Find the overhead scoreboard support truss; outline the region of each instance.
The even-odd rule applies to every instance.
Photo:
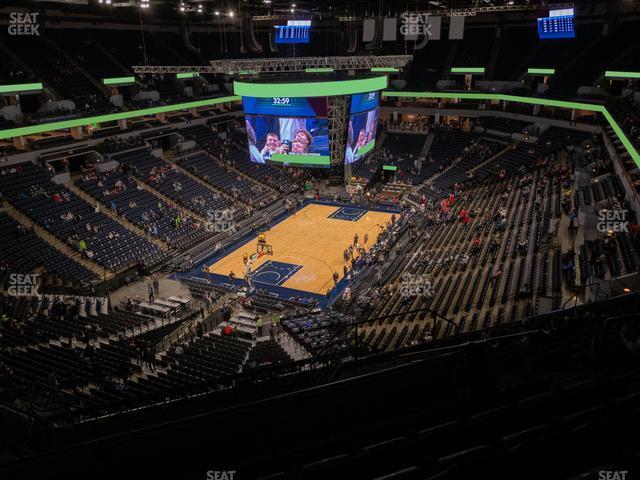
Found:
[[[344,70],[367,70],[384,68],[389,69],[402,69],[412,60],[412,55],[389,55],[387,56],[356,56],[322,57],[276,58],[254,59],[220,60],[210,61],[210,66],[196,66],[192,65],[178,66],[132,66],[133,71],[137,74],[143,74],[147,73],[156,74],[197,72],[203,74],[246,75],[272,73],[306,72],[310,69],[326,69],[330,68],[335,71]]]
[[[523,4],[513,4],[509,3],[505,5],[496,5],[474,6],[466,8],[453,8],[455,9],[444,8],[437,10],[433,9],[428,12],[429,16],[447,17],[456,16],[474,16],[481,14],[527,11],[536,11],[540,10],[541,6],[540,2],[534,2]],[[273,15],[255,15],[250,19],[254,22],[271,22],[291,19],[292,15],[280,14]],[[358,22],[362,20],[362,17],[356,16],[337,16],[338,22]],[[553,3],[553,9],[563,9],[574,8],[574,3]],[[321,13],[311,13],[310,17],[321,19]]]
[[[348,121],[347,102],[348,96],[331,96],[327,97],[328,126],[330,141],[330,156],[333,164],[339,164],[343,162],[345,157],[346,147]]]

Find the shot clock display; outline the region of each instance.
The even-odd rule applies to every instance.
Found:
[[[308,98],[280,96],[276,97],[243,97],[243,102],[251,162],[285,166],[330,168],[330,156],[327,111],[327,101],[325,97]]]

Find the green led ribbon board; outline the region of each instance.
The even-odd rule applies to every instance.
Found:
[[[639,79],[640,77],[640,72],[618,71],[606,71],[605,74],[605,78],[628,79]]]
[[[315,166],[322,167],[326,167],[330,166],[330,156],[312,155],[295,155],[279,154],[273,153],[270,158],[270,162],[275,163],[280,163],[293,166],[298,165],[311,167]]]
[[[318,82],[294,83],[275,83],[271,84],[234,81],[234,94],[239,96],[264,98],[275,97],[313,97],[332,96],[351,95],[357,93],[371,92],[385,89],[388,84],[387,76],[379,76],[370,78],[353,80]]]
[[[199,76],[199,73],[195,72],[190,72],[188,73],[177,73],[176,76],[177,79],[185,79],[197,77]]]
[[[451,69],[451,73],[468,74],[484,74],[485,72],[485,68],[483,67],[452,67]]]
[[[640,155],[619,126],[613,117],[607,110],[605,106],[586,103],[580,103],[539,98],[527,97],[503,94],[481,93],[432,92],[382,92],[382,97],[415,98],[450,99],[455,100],[480,100],[484,101],[488,100],[512,102],[561,108],[583,110],[596,112],[602,114],[610,125],[637,166],[640,167]]]
[[[546,76],[555,74],[555,69],[545,68],[529,68],[527,72],[528,74],[533,75],[544,75]]]
[[[33,93],[37,91],[41,91],[43,88],[43,84],[38,82],[38,83],[13,84],[7,85],[0,85],[0,94],[7,94],[14,93],[12,94],[29,93]]]
[[[0,130],[0,139],[13,138],[13,137],[30,135],[57,130],[63,130],[80,126],[84,126],[145,116],[207,106],[212,106],[218,104],[232,102],[241,100],[241,98],[236,96],[229,96],[216,98],[163,106],[129,111],[111,114],[87,117],[16,128],[4,130]]]
[[[129,77],[122,77],[104,78],[103,80],[103,84],[106,85],[123,85],[128,84],[135,83],[135,77],[131,76],[127,76]]]

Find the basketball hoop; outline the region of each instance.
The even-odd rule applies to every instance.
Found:
[[[263,232],[258,235],[257,248],[257,253],[262,255],[266,254],[267,255],[273,255],[273,250],[272,245],[267,244],[266,233]]]
[[[260,256],[265,255],[273,255],[273,250],[272,245],[267,244],[263,243],[258,243],[257,248],[257,252]]]

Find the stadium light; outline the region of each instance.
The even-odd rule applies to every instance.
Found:
[[[220,15],[220,12],[216,10],[214,13],[217,17],[218,16]]]
[[[229,17],[234,17],[234,11],[232,10],[231,9],[228,13]]]

